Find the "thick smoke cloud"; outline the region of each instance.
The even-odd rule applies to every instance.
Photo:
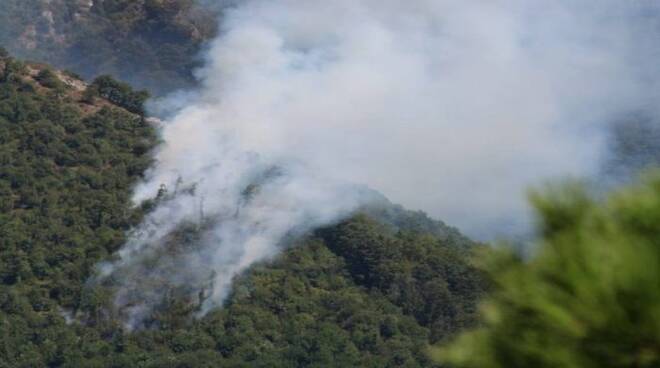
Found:
[[[157,164],[135,192],[136,203],[152,197],[164,183],[170,192],[119,254],[119,261],[103,266],[103,275],[114,275],[121,287],[117,302],[138,323],[161,296],[158,290],[145,291],[143,273],[151,273],[182,286],[208,280],[208,290],[200,300],[202,314],[222,302],[229,290],[231,278],[255,262],[273,256],[285,238],[337,220],[371,199],[361,184],[382,192],[395,202],[426,211],[478,237],[490,237],[525,230],[527,215],[525,189],[550,178],[590,175],[598,171],[608,120],[626,111],[645,110],[656,100],[657,82],[650,57],[658,55],[655,3],[640,1],[573,1],[307,0],[247,0],[225,11],[220,37],[209,48],[206,67],[198,72],[203,88],[187,96],[186,105],[163,123],[163,145],[157,154]],[[174,230],[195,222],[202,234],[195,251],[143,269],[135,265],[164,252]],[[136,290],[143,290],[142,303],[129,301]]]

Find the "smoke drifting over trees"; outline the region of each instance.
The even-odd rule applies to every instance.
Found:
[[[149,152],[158,141],[153,127],[144,117],[126,110],[138,106],[144,94],[105,76],[89,85],[67,73],[39,64],[21,62],[0,48],[0,169],[0,326],[0,367],[163,367],[168,366],[215,367],[319,365],[328,366],[427,366],[426,346],[476,322],[476,300],[486,286],[479,272],[469,263],[466,250],[474,244],[454,230],[419,213],[406,211],[383,200],[383,206],[370,208],[370,216],[356,216],[303,238],[271,262],[256,265],[237,279],[225,306],[197,320],[191,319],[209,296],[208,282],[215,279],[208,264],[200,263],[202,269],[190,269],[193,260],[200,261],[199,240],[223,218],[207,215],[200,206],[199,218],[178,226],[155,252],[140,252],[140,260],[100,284],[88,281],[98,261],[110,259],[125,242],[128,230],[138,225],[145,215],[183,195],[191,195],[196,188],[181,183],[178,187],[160,189],[157,198],[129,208],[131,189],[152,162]],[[245,189],[243,198],[255,197],[260,180]],[[268,170],[260,177],[263,182],[278,176],[278,170]],[[124,326],[148,328],[128,332]]]
[[[469,255],[478,245],[442,222],[391,204],[382,193],[407,207],[421,208],[483,239],[528,231],[524,191],[532,184],[568,175],[590,178],[607,189],[658,163],[658,15],[660,6],[651,1],[555,1],[235,0],[0,0],[0,39],[13,53],[73,69],[88,79],[107,72],[159,94],[177,92],[143,105],[149,94],[104,75],[87,84],[72,73],[15,58],[0,46],[0,327],[0,366],[99,367],[230,366],[431,366],[426,348],[479,323],[478,301],[490,287],[497,308],[511,313],[503,325],[485,316],[487,338],[471,348],[487,347],[517,326],[546,342],[558,331],[556,349],[511,335],[514,351],[500,356],[526,366],[540,355],[551,367],[567,348],[575,355],[595,354],[599,361],[654,365],[659,355],[647,347],[658,329],[642,319],[653,320],[657,302],[645,288],[657,289],[653,236],[656,178],[602,206],[580,196],[536,197],[541,235],[549,255],[530,262],[508,255],[490,276],[478,270]],[[560,291],[583,280],[596,282],[558,303],[569,315],[588,318],[576,325],[597,327],[567,344],[565,333],[543,322],[558,316],[547,290]],[[480,355],[455,355],[456,362],[480,364]],[[609,345],[633,347],[612,360]],[[599,330],[609,315],[608,331],[629,331],[625,336]],[[592,338],[609,340],[590,350]],[[524,296],[512,308],[510,295]],[[593,304],[595,292],[608,300]],[[540,307],[530,315],[529,301]]]
[[[657,6],[643,2],[531,2],[519,1],[479,2],[319,1],[243,1],[225,12],[219,37],[210,45],[205,67],[198,72],[202,88],[189,96],[184,107],[163,122],[163,145],[157,154],[158,162],[135,192],[135,202],[151,198],[163,184],[171,191],[122,250],[118,261],[102,266],[103,275],[114,275],[128,290],[141,289],[139,276],[123,271],[138,268],[138,274],[150,272],[140,262],[153,256],[194,271],[172,277],[172,283],[207,282],[211,293],[200,299],[202,313],[222,302],[228,292],[231,279],[253,263],[271,257],[288,237],[340,219],[374,198],[363,185],[379,190],[395,201],[430,212],[479,237],[515,233],[526,228],[527,208],[523,201],[526,188],[553,177],[595,175],[599,169],[611,120],[625,111],[647,110],[657,96],[654,66],[646,60],[656,52]],[[184,257],[171,258],[164,250],[173,231],[191,222],[202,226],[201,246]],[[119,306],[130,307],[129,320],[134,321],[150,309],[148,297],[144,306],[125,301],[120,293]]]

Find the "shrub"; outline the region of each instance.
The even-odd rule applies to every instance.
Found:
[[[144,115],[144,104],[150,96],[148,92],[143,90],[138,91],[134,91],[132,87],[126,83],[120,82],[107,75],[103,75],[95,79],[91,86],[91,87],[97,89],[99,96],[107,99],[118,106],[122,107],[129,111],[137,114]]]
[[[483,306],[484,326],[464,335],[448,348],[436,353],[438,357],[461,367],[499,368],[532,367],[659,367],[660,361],[660,175],[647,177],[643,184],[620,191],[602,203],[592,200],[580,186],[571,186],[545,194],[533,196],[533,202],[540,216],[541,237],[537,254],[527,262],[511,252],[497,251],[490,254],[488,266],[496,286],[495,291]]]
[[[42,86],[47,88],[54,89],[64,89],[64,84],[59,78],[52,70],[46,68],[41,70],[35,78]]]

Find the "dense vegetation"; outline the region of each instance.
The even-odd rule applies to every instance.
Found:
[[[0,367],[270,367],[355,366],[378,367],[397,366],[412,367],[433,365],[426,353],[429,344],[445,340],[462,328],[476,324],[476,300],[485,287],[482,275],[467,260],[472,243],[454,230],[419,214],[388,206],[353,218],[300,239],[274,261],[258,265],[237,279],[227,305],[198,320],[193,318],[194,306],[174,295],[156,311],[149,329],[126,332],[112,305],[112,290],[88,281],[96,263],[109,257],[124,243],[126,231],[139,221],[150,206],[129,207],[130,188],[150,164],[149,150],[156,144],[154,129],[141,117],[143,94],[106,76],[87,87],[70,76],[42,65],[22,63],[1,53],[0,67]]]
[[[86,95],[87,99],[92,98],[96,95],[106,99],[116,105],[125,109],[130,112],[141,115],[145,115],[144,105],[149,97],[149,93],[146,91],[134,91],[131,86],[125,83],[117,81],[109,76],[105,75],[99,77],[94,80],[89,89],[89,91],[93,92]]]
[[[538,253],[529,261],[524,261],[510,252],[489,253],[488,266],[493,276],[495,290],[484,306],[484,326],[461,337],[454,345],[439,356],[462,367],[496,368],[539,367],[577,367],[592,368],[615,367],[659,367],[660,361],[660,177],[656,174],[638,185],[614,194],[604,203],[594,201],[581,188],[572,186],[534,197],[534,202],[541,218],[542,237]]]
[[[87,78],[108,74],[127,81],[138,87],[149,89],[152,93],[161,94],[188,86],[193,82],[192,72],[200,60],[196,58],[205,41],[215,35],[218,2],[204,2],[189,0],[48,0],[1,0],[0,5],[0,42],[16,55],[33,60],[48,62],[58,67],[73,70]]]
[[[660,178],[653,177],[640,186],[620,192],[604,203],[593,200],[581,189],[571,188],[535,198],[542,231],[538,253],[528,260],[508,251],[488,251],[483,259],[487,277],[469,261],[475,244],[444,224],[387,204],[301,238],[274,261],[256,265],[235,280],[233,291],[224,307],[200,319],[193,318],[197,305],[162,281],[168,297],[150,318],[148,329],[126,331],[114,307],[112,286],[90,283],[95,264],[110,257],[126,241],[126,233],[152,207],[153,201],[133,209],[129,204],[130,189],[151,163],[149,153],[156,143],[156,132],[144,119],[144,104],[149,94],[107,76],[112,75],[159,94],[191,86],[199,50],[215,32],[219,1],[171,0],[0,0],[0,41],[18,55],[76,71],[93,82],[88,87],[73,74],[13,59],[0,47],[0,367],[343,367],[434,366],[427,353],[429,344],[442,345],[464,329],[478,325],[477,300],[489,284],[495,290],[482,308],[483,324],[436,354],[444,361],[460,367],[660,367],[660,266]],[[659,162],[657,123],[637,114],[611,125],[610,154],[603,167],[602,181],[620,182]],[[183,229],[173,237],[174,243],[195,242],[195,230]]]

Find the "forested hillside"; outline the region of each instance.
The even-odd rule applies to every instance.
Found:
[[[203,6],[199,1],[181,0],[1,0],[0,5],[0,43],[16,55],[27,59],[47,62],[57,67],[72,70],[86,78],[92,78],[102,74],[109,74],[157,94],[161,94],[189,86],[193,81],[193,69],[199,65],[198,53],[204,42],[215,34],[218,4],[223,2],[210,2]]]
[[[132,209],[129,202],[131,188],[151,163],[150,151],[157,143],[155,128],[144,119],[142,104],[148,95],[106,76],[98,78],[89,86],[70,73],[64,73],[40,64],[23,63],[2,52],[0,63],[0,325],[0,367],[145,367],[334,366],[341,367],[432,366],[425,352],[429,344],[445,340],[459,329],[476,324],[476,302],[486,286],[483,276],[470,263],[468,255],[474,244],[457,232],[420,214],[385,205],[299,239],[275,260],[257,265],[237,280],[226,306],[198,319],[193,318],[196,306],[174,292],[150,318],[148,328],[130,332],[123,327],[112,301],[112,287],[88,282],[97,262],[108,259],[126,241],[126,232],[150,210],[150,202]]]
[[[638,185],[605,194],[660,163],[656,63],[660,8],[651,3],[563,2],[393,2],[333,1],[256,1],[241,9],[241,0],[0,0],[0,207],[0,368],[395,367],[613,367],[660,367],[660,174],[650,174]],[[298,131],[310,126],[332,145],[327,157],[354,143],[370,165],[387,167],[384,182],[410,176],[414,192],[428,186],[431,193],[456,179],[459,184],[446,195],[468,216],[478,216],[480,208],[508,214],[513,197],[500,177],[521,175],[546,180],[535,168],[556,162],[554,152],[575,153],[598,137],[598,155],[586,170],[574,172],[585,180],[532,193],[536,224],[527,249],[482,246],[440,221],[395,205],[381,194],[360,186],[366,204],[328,217],[300,209],[301,203],[320,208],[341,196],[287,196],[291,192],[271,190],[268,201],[253,200],[278,174],[280,161],[254,160],[266,135],[281,147],[295,146],[307,138]],[[258,148],[232,150],[220,133],[229,120],[238,122],[236,131],[255,120]],[[424,161],[403,159],[368,149],[374,142],[424,154]],[[323,180],[304,180],[285,187],[298,194],[311,187],[328,192]],[[202,249],[228,243],[264,257],[232,257],[233,248]],[[271,219],[285,224],[281,235],[260,238]],[[152,252],[131,252],[136,233],[153,231],[158,234],[136,245]],[[220,226],[237,218],[246,222],[225,237]],[[176,176],[194,160],[203,175]],[[149,119],[163,112],[184,111],[182,119]],[[446,118],[451,121],[435,130],[409,124],[417,120],[433,125]],[[418,184],[415,177],[441,176],[440,185]],[[377,127],[360,141],[362,120]],[[541,121],[559,119],[536,137]],[[166,186],[157,170],[176,173]],[[411,139],[390,140],[396,131],[406,136],[421,128]],[[206,59],[207,70],[200,72],[201,89],[194,74]],[[181,264],[202,269],[191,278]],[[326,172],[347,162],[314,168]],[[187,208],[177,221],[169,218],[180,208]],[[231,284],[216,293],[217,279]],[[236,172],[239,180],[217,187]],[[563,138],[575,140],[576,146],[558,144]],[[570,125],[572,134],[552,136]],[[216,50],[206,47],[220,33]],[[552,152],[546,162],[536,149]],[[294,159],[311,153],[293,149]],[[290,120],[294,129],[276,129]],[[223,273],[230,261],[241,265]],[[244,246],[256,237],[256,248]],[[419,192],[422,202],[432,196]]]

